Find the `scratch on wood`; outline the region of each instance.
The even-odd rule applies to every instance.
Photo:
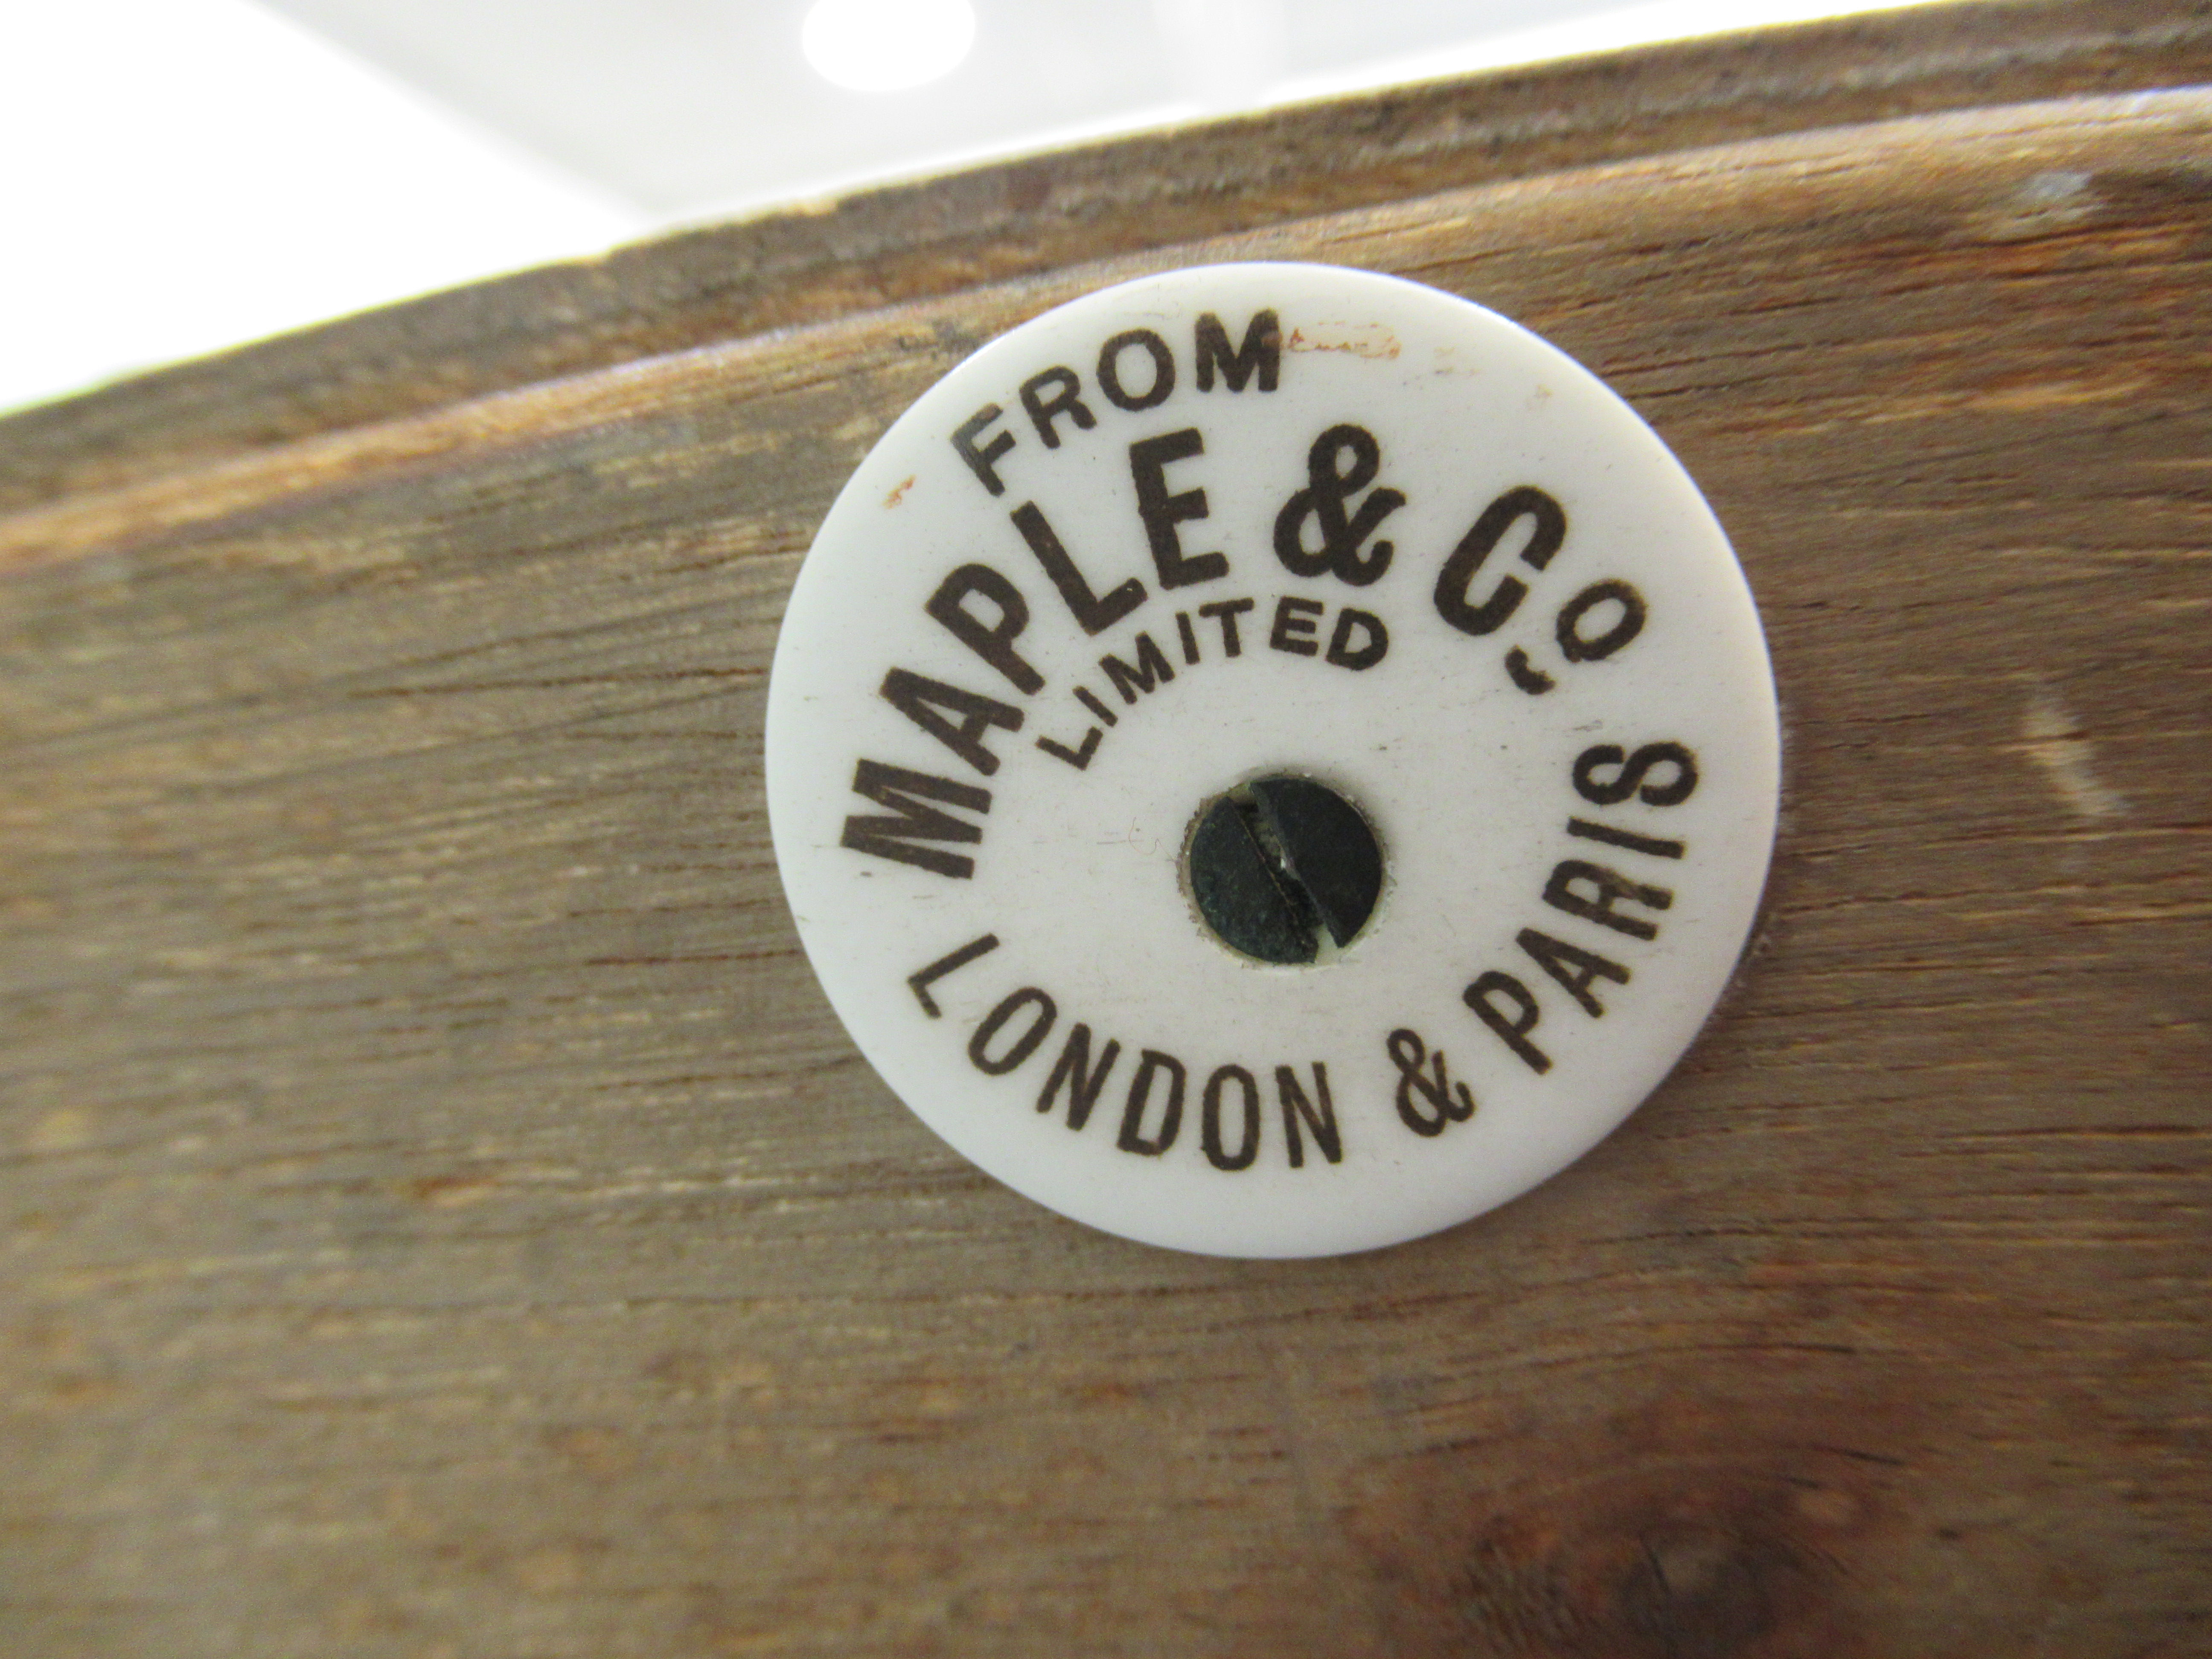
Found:
[[[2022,751],[2043,771],[2071,814],[2094,822],[2125,816],[2129,807],[2124,797],[2098,779],[2093,766],[2094,746],[2057,693],[2045,684],[2033,684],[2021,719]]]

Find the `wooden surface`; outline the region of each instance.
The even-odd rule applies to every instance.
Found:
[[[2035,100],[1850,125],[1767,115],[1755,137],[1562,169],[1502,161],[1472,186],[1317,184],[1310,217],[1289,183],[1249,225],[1066,264],[1080,237],[894,298],[821,268],[774,300],[786,325],[722,339],[679,297],[674,343],[561,379],[458,364],[461,402],[382,379],[399,322],[377,318],[0,425],[18,506],[0,522],[0,1644],[12,1656],[1285,1655],[1663,1656],[2185,1656],[2212,1650],[2206,1340],[2212,581],[2212,94],[2113,88],[2113,51],[2045,52]],[[979,340],[1060,300],[1137,270],[1236,256],[1318,258],[1404,273],[1480,299],[1550,335],[1634,401],[1705,486],[1762,601],[1786,713],[1787,815],[1764,925],[1732,1000],[1670,1083],[1583,1164],[1498,1213],[1413,1246],[1322,1263],[1224,1263],[1132,1246],[1060,1221],[972,1172],[906,1115],[850,1049],[805,969],[772,877],[758,776],[766,660],[797,560],[843,475],[896,411]],[[1875,60],[2005,25],[2201,28],[2203,6],[2082,6],[1892,20],[1850,38]],[[558,334],[527,284],[433,303],[453,327]],[[372,422],[348,423],[342,386],[268,401],[275,366],[356,352]],[[1817,79],[1798,35],[1731,51]],[[1142,140],[1131,166],[1168,179],[1177,147]],[[2200,62],[2137,55],[2137,89]],[[1310,118],[1354,131],[1388,99]]]
[[[161,373],[16,417],[0,447],[0,509],[102,488],[331,428],[422,412],[464,398],[1072,264],[1488,182],[1787,132],[1961,108],[2212,82],[2212,6],[2204,0],[1990,0],[1655,47],[1426,85],[981,167],[951,179],[886,187],[452,292]]]

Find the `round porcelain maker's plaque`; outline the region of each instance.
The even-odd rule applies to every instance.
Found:
[[[962,363],[896,422],[838,497],[801,571],[774,661],[767,771],[775,851],[801,936],[830,998],[869,1061],[939,1136],[1018,1191],[1099,1229],[1186,1250],[1264,1257],[1349,1252],[1427,1234],[1507,1200],[1571,1163],[1632,1111],[1686,1048],[1729,978],[1753,921],[1775,829],[1778,741],[1771,676],[1753,605],[1725,538],[1691,480],[1650,428],[1595,378],[1536,337],[1469,302],[1404,281],[1335,267],[1255,264],[1175,271],[1095,293],[1019,326]]]

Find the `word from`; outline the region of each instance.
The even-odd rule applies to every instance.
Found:
[[[1277,312],[1268,307],[1256,312],[1248,324],[1241,343],[1232,350],[1227,329],[1217,313],[1203,313],[1194,324],[1193,351],[1197,391],[1212,392],[1217,375],[1231,393],[1243,392],[1250,383],[1261,393],[1272,393],[1279,386],[1282,339]],[[1102,344],[1096,361],[1095,380],[1109,403],[1127,413],[1146,412],[1167,402],[1177,387],[1177,362],[1167,342],[1152,329],[1136,328],[1116,333]],[[1078,430],[1094,430],[1098,419],[1082,397],[1082,380],[1073,368],[1055,364],[1032,375],[1020,386],[1018,398],[1040,441],[1047,450],[1057,449],[1062,441],[1055,423],[1066,417]],[[1000,496],[1006,489],[997,465],[1019,445],[1013,430],[992,430],[1006,416],[1003,406],[993,402],[976,410],[951,434],[951,446],[991,496]],[[1131,392],[1124,377],[1133,351],[1147,360],[1143,391]]]

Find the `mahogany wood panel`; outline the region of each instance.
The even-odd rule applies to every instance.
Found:
[[[1762,1656],[2188,1656],[2212,1648],[2206,1381],[2212,544],[2212,95],[2186,91],[2049,100],[1804,131],[1417,194],[915,296],[248,447],[188,465],[149,440],[117,489],[64,488],[0,522],[0,1620],[9,1654],[590,1659],[729,1654]],[[1240,256],[1334,259],[1427,280],[1527,321],[1608,378],[1677,448],[1733,534],[1769,625],[1787,724],[1786,818],[1763,925],[1732,998],[1661,1093],[1584,1163],[1504,1211],[1413,1246],[1325,1262],[1237,1264],[1146,1249],[1066,1224],[972,1172],[908,1115],[852,1051],[806,971],[774,880],[759,785],[766,661],[799,556],[847,471],[902,407],[978,341],[1062,299],[1136,271]],[[196,373],[258,398],[255,358]],[[47,476],[99,476],[94,440]]]

